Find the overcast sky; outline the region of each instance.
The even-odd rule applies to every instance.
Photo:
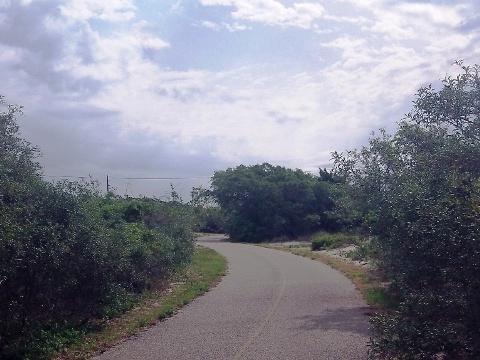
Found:
[[[429,83],[437,84],[446,74],[454,75],[459,69],[452,62],[463,58],[470,65],[480,62],[480,0],[415,1],[411,0],[17,0],[0,0],[0,92],[8,102],[24,106],[24,115],[18,119],[23,137],[41,149],[44,173],[49,180],[65,176],[100,179],[103,189],[108,174],[111,186],[121,195],[165,197],[170,183],[187,199],[192,186],[208,186],[208,180],[216,170],[265,162],[317,173],[319,167],[329,167],[331,152],[357,148],[365,144],[371,132],[383,127],[392,132],[397,122],[409,111],[417,89]],[[177,178],[170,180],[133,180],[148,177]]]

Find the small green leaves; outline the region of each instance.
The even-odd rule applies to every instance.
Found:
[[[349,192],[355,200],[364,222],[374,236],[375,254],[381,271],[390,283],[389,294],[395,301],[395,313],[379,315],[373,320],[377,333],[371,344],[372,356],[383,358],[449,358],[475,359],[480,357],[480,280],[478,276],[480,220],[479,212],[480,196],[480,90],[479,65],[468,67],[460,64],[464,72],[453,78],[444,78],[442,90],[435,90],[431,85],[419,90],[412,110],[399,124],[396,132],[392,137],[383,132],[380,136],[371,138],[369,145],[358,151],[335,155],[336,171],[345,177],[351,187]]]

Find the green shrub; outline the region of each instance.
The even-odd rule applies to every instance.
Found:
[[[389,306],[388,305],[388,295],[386,291],[386,289],[380,288],[369,288],[371,289],[367,289],[364,293],[364,297],[367,304],[372,305],[383,307]]]
[[[162,320],[169,317],[174,314],[175,310],[176,309],[174,304],[168,303],[166,304],[165,304],[160,308],[158,312],[158,316],[157,316],[159,320]]]
[[[479,354],[475,344],[476,339],[469,338],[463,329],[463,325],[452,322],[448,318],[442,319],[434,315],[433,317],[415,315],[411,317],[406,317],[404,312],[396,314],[376,314],[372,319],[375,331],[370,343],[372,358],[392,359],[478,359]]]
[[[356,248],[347,252],[346,255],[349,259],[356,261],[367,261],[371,260],[374,255],[374,249],[372,249],[372,246],[370,242],[367,242],[363,241],[365,242],[360,242],[358,243]]]
[[[29,329],[23,336],[17,338],[16,341],[8,343],[4,346],[0,354],[0,358],[12,360],[35,359],[48,359],[55,355],[56,352],[69,345],[79,341],[85,336],[85,327],[81,327],[70,324],[62,324],[47,322],[42,323],[32,324]]]
[[[445,78],[439,91],[430,86],[419,89],[412,111],[398,124],[398,129],[392,137],[384,131],[370,139],[369,144],[360,150],[341,155],[335,154],[336,171],[346,178],[356,203],[361,204],[360,211],[374,237],[375,259],[381,273],[389,283],[388,298],[392,300],[393,312],[374,317],[375,336],[371,342],[372,356],[384,359],[480,359],[480,278],[478,274],[480,259],[480,115],[480,66],[467,67],[459,63],[462,73],[457,76]]]
[[[41,179],[40,166],[35,161],[37,150],[19,137],[15,117],[19,112],[18,107],[6,105],[0,96],[0,105],[7,109],[0,113],[0,350],[0,358],[42,358],[62,344],[72,328],[59,328],[60,324],[80,324],[95,316],[111,316],[132,306],[135,295],[148,288],[155,281],[189,262],[192,256],[194,243],[191,228],[191,217],[187,207],[177,203],[165,203],[157,200],[121,198],[110,193],[102,197],[95,183],[62,182],[50,183]]]
[[[329,249],[337,248],[345,245],[356,244],[359,240],[359,236],[341,233],[322,233],[315,236],[312,241],[311,246],[312,251],[324,250]]]

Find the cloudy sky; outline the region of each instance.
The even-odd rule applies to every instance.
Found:
[[[394,132],[396,122],[409,110],[417,88],[458,72],[453,62],[463,58],[467,64],[480,63],[480,2],[476,0],[110,0],[0,0],[0,93],[9,102],[24,106],[24,115],[18,119],[23,137],[41,149],[45,176],[49,179],[91,177],[100,181],[103,189],[108,174],[111,186],[121,195],[165,197],[171,182],[186,199],[192,186],[208,186],[208,180],[216,170],[265,162],[314,172],[329,165],[332,151],[357,148],[365,144],[371,132],[382,127]],[[165,178],[157,180],[140,180],[131,178]]]

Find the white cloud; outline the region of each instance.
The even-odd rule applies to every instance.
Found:
[[[57,0],[31,2],[25,5],[11,5],[4,8],[6,19],[16,18],[15,22],[10,21],[0,24],[0,47],[3,41],[3,53],[14,55],[2,57],[0,64],[21,68],[30,75],[29,82],[36,80],[40,81],[42,86],[48,85],[55,91],[60,93],[64,91],[71,96],[92,97],[102,86],[110,86],[109,83],[122,81],[140,68],[147,67],[152,71],[159,71],[147,58],[153,54],[157,53],[168,47],[169,43],[153,33],[149,24],[143,21],[134,22],[136,8],[132,0],[118,0],[106,2],[89,1],[68,1],[62,7]],[[122,27],[102,27],[98,30],[94,29],[90,22],[93,18],[115,23],[120,22],[124,23]]]
[[[364,127],[372,129],[387,126],[391,132],[394,123],[409,110],[409,106],[418,88],[427,84],[438,82],[446,72],[453,74],[459,70],[450,65],[456,60],[466,58],[468,63],[474,63],[480,54],[479,35],[468,31],[462,33],[455,30],[469,12],[462,6],[451,6],[423,5],[399,2],[391,6],[386,2],[377,2],[375,6],[371,1],[351,1],[352,5],[365,6],[367,21],[359,23],[361,31],[354,32],[323,42],[321,46],[337,51],[339,58],[332,64],[326,66],[321,72],[323,81],[330,90],[330,97],[338,99],[337,119],[348,119],[347,124],[356,129]],[[357,138],[352,134],[351,139]]]
[[[268,25],[286,27],[291,27],[310,28],[314,27],[314,22],[323,16],[325,12],[323,6],[318,3],[294,3],[292,7],[288,7],[276,0],[200,0],[201,4],[207,6],[232,6],[236,9],[230,15],[235,19],[263,23]]]
[[[170,12],[177,14],[179,14],[183,13],[184,9],[185,8],[181,5],[181,1],[179,0],[177,2],[173,3],[170,9]]]
[[[140,68],[147,67],[152,71],[159,71],[156,69],[152,69],[152,64],[145,60],[144,51],[158,51],[170,46],[167,42],[151,34],[140,31],[133,28],[128,32],[118,32],[106,37],[101,36],[90,28],[86,27],[82,33],[82,39],[71,44],[71,50],[68,55],[61,60],[57,66],[57,71],[67,71],[73,76],[78,79],[85,78],[89,78],[100,81],[106,86],[110,82],[119,82],[129,78],[132,72],[137,72]],[[88,49],[83,48],[84,43],[88,43]],[[88,56],[83,55],[88,51]]]
[[[216,23],[208,21],[203,21],[202,26],[213,30],[218,31],[222,28],[222,26]]]
[[[465,6],[459,6],[418,3],[400,3],[393,7],[393,11],[400,13],[408,18],[412,16],[421,20],[429,22],[433,24],[450,27],[454,27],[462,21],[463,17],[460,13],[461,10],[465,9]]]
[[[216,31],[226,30],[230,32],[241,31],[251,29],[245,25],[237,23],[230,24],[225,22],[219,23],[217,23],[209,21],[203,21],[201,25],[202,26],[210,29]]]
[[[385,0],[311,1],[302,2],[265,0],[200,0],[207,7],[200,12],[189,2],[169,1],[180,13],[165,21],[172,8],[166,5],[162,17],[140,17],[141,1],[73,1],[47,0],[7,4],[0,1],[0,70],[11,75],[2,79],[2,86],[16,95],[8,99],[26,106],[26,110],[39,115],[44,131],[38,126],[28,133],[43,137],[48,151],[47,160],[82,163],[86,169],[93,162],[97,168],[133,169],[137,171],[168,168],[173,174],[176,166],[188,169],[196,161],[206,160],[211,168],[240,162],[265,161],[293,167],[314,168],[329,161],[330,151],[351,148],[359,145],[377,127],[390,126],[402,117],[419,86],[434,81],[456,69],[449,64],[464,57],[470,65],[480,56],[480,32],[468,30],[476,20],[473,7],[426,4]],[[255,58],[249,62],[223,61],[223,58]],[[285,27],[307,28],[314,31],[285,31]],[[267,29],[254,27],[250,21],[273,26]],[[292,62],[284,65],[289,51],[295,52]],[[193,59],[182,66],[176,64],[184,58]],[[191,163],[176,165],[178,158]],[[54,132],[58,138],[49,139],[48,132]],[[210,28],[216,32],[203,31],[199,27]],[[220,11],[213,6],[230,6]],[[141,145],[135,153],[135,141]],[[252,49],[263,54],[251,53]]]
[[[372,5],[372,1],[368,0],[359,1],[355,0],[344,0],[353,6],[361,9],[369,13],[371,18],[376,23],[370,28],[378,33],[382,33],[394,40],[399,40],[408,38],[412,39],[431,38],[432,35],[439,35],[438,30],[442,33],[451,31],[462,24],[465,20],[478,10],[478,6],[466,3],[455,4],[455,2],[448,4],[427,3],[408,1],[377,1],[376,5]]]
[[[134,18],[136,7],[133,0],[111,0],[107,1],[89,0],[70,0],[65,3],[67,4],[59,6],[59,7],[63,16],[73,21],[86,21],[93,18],[111,22],[119,22],[128,21]]]
[[[325,156],[329,159],[328,153],[340,146],[348,146],[364,125],[351,115],[352,108],[343,108],[344,102],[339,98],[332,98],[331,79],[306,73],[278,73],[265,76],[262,68],[245,68],[224,72],[193,71],[183,72],[169,71],[155,74],[139,73],[132,76],[125,82],[109,89],[95,99],[96,106],[108,104],[110,110],[121,109],[125,133],[140,129],[159,139],[172,142],[185,149],[196,149],[196,144],[205,139],[209,139],[211,155],[232,163],[239,162],[246,158],[288,164],[293,167],[304,166],[312,167],[325,162]],[[342,138],[334,134],[338,131],[342,133]]]
[[[351,16],[341,16],[329,14],[326,14],[326,15],[322,17],[327,20],[344,23],[360,24],[364,24],[370,22],[370,20],[364,16],[359,16],[355,17]]]

